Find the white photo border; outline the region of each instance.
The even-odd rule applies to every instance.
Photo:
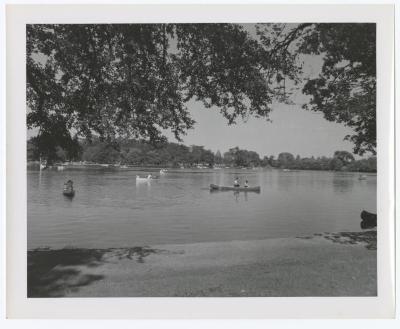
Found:
[[[190,318],[367,318],[385,318],[394,316],[394,167],[394,6],[392,5],[208,5],[9,5],[6,9],[6,30],[7,44],[6,55],[7,91],[6,110],[7,130],[6,167],[7,183],[6,187],[7,203],[6,215],[7,285],[6,305],[8,318],[89,318],[93,319],[108,318],[112,319],[143,318],[153,319]],[[378,297],[297,297],[199,298],[36,298],[27,298],[27,248],[26,139],[26,103],[25,24],[46,23],[160,23],[163,22],[195,23],[216,22],[243,23],[262,22],[377,22],[377,143],[378,159],[377,208],[379,221],[377,247],[378,263]]]

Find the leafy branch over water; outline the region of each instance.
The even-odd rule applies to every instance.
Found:
[[[60,146],[68,151],[75,148],[77,137],[91,139],[97,135],[101,141],[111,142],[120,137],[142,139],[155,143],[166,140],[161,131],[170,129],[178,141],[194,124],[186,103],[193,99],[218,110],[229,124],[253,116],[268,120],[274,101],[290,102],[291,89],[300,89],[311,98],[303,107],[315,111],[322,111],[327,120],[342,123],[354,129],[354,134],[346,137],[354,143],[354,152],[360,154],[367,152],[375,155],[376,141],[376,83],[375,24],[260,24],[252,27],[236,24],[101,24],[27,25],[27,127],[38,129],[37,142],[41,155],[51,161]],[[319,77],[304,77],[300,54],[320,56],[324,61]]]

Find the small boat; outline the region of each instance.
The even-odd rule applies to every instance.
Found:
[[[46,163],[40,163],[40,170],[44,170],[48,168]]]
[[[60,171],[64,170],[66,168],[62,165],[58,166],[57,165],[57,170]]]
[[[68,197],[72,197],[76,194],[75,193],[74,189],[70,188],[65,188],[67,189],[63,189],[63,195]]]
[[[374,214],[363,210],[360,216],[362,220],[360,224],[360,225],[362,229],[366,229],[373,228],[377,226],[377,214]]]
[[[358,178],[358,180],[366,180],[367,179],[366,175],[360,175]]]
[[[165,169],[161,169],[160,171],[160,175],[166,174],[167,170]]]
[[[65,184],[64,182],[63,193],[63,195],[67,197],[74,197],[75,193],[73,186],[73,182],[72,180],[68,180]]]
[[[244,187],[222,186],[217,185],[213,184],[210,184],[210,190],[213,191],[238,191],[255,192],[259,193],[260,191],[260,186],[250,187]]]
[[[39,169],[42,170],[47,169],[47,162],[45,159],[43,162],[41,157],[39,157]]]
[[[140,175],[136,175],[136,181],[149,181],[153,178],[151,176],[143,177],[138,176]]]

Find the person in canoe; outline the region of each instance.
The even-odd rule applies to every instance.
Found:
[[[244,186],[246,188],[248,188],[249,187],[248,180],[246,180]]]
[[[65,184],[64,182],[64,190],[73,190],[73,182],[72,180],[68,180]]]
[[[75,192],[73,188],[73,182],[72,180],[68,180],[65,184],[64,182],[63,193],[64,195],[68,196],[72,196],[76,193]]]
[[[236,179],[234,181],[234,187],[240,187],[239,180],[239,179],[237,176]]]

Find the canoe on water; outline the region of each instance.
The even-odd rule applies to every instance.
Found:
[[[149,181],[152,179],[147,177],[142,177],[136,176],[136,181]]]
[[[72,189],[64,189],[63,191],[63,195],[69,197],[73,197],[75,195],[75,191]]]
[[[256,192],[260,193],[260,186],[252,187],[244,187],[222,186],[217,185],[213,184],[210,184],[210,190],[215,191],[241,191]]]
[[[150,177],[140,177],[138,174],[136,177],[136,181],[147,182],[151,180],[158,179],[159,179],[159,176],[153,176],[153,175]]]

